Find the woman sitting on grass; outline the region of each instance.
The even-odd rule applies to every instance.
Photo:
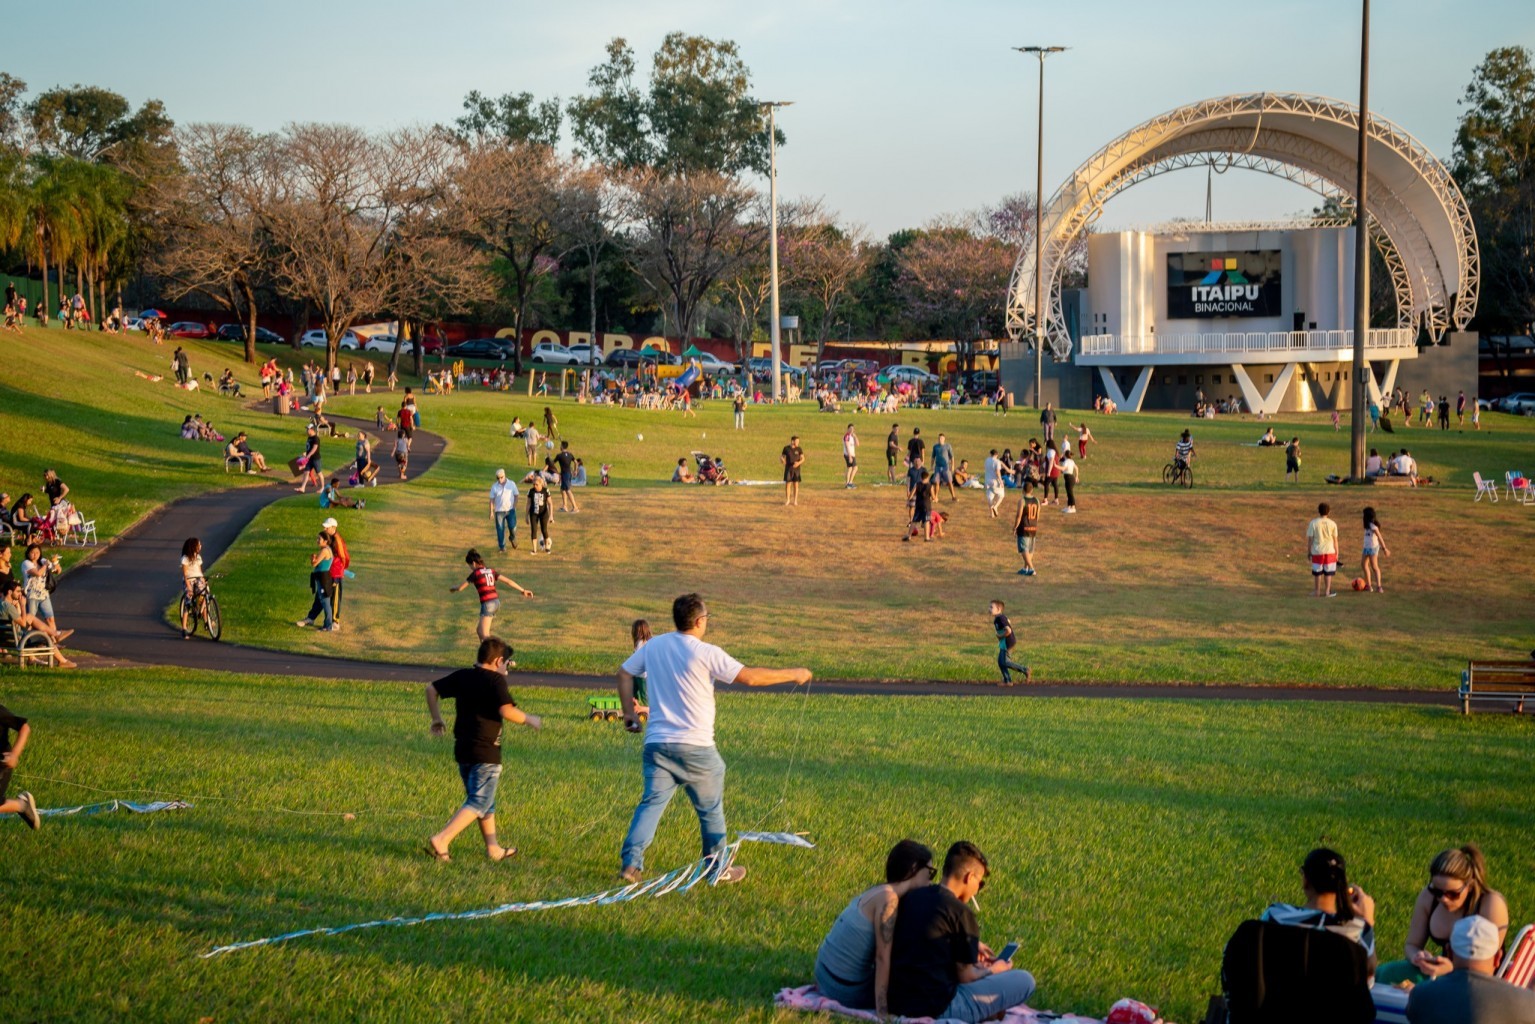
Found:
[[[1449,973],[1452,969],[1450,937],[1455,924],[1463,918],[1474,915],[1484,917],[1497,927],[1501,947],[1509,922],[1508,906],[1502,894],[1487,887],[1485,858],[1477,846],[1468,844],[1456,849],[1444,850],[1431,861],[1429,882],[1418,895],[1409,924],[1405,946],[1406,959],[1383,964],[1377,973],[1377,982],[1393,984],[1409,981],[1416,984]],[[1440,948],[1440,955],[1431,954],[1426,947],[1431,942]]]
[[[886,856],[886,883],[869,888],[854,898],[839,914],[817,952],[814,975],[819,993],[851,1009],[874,1010],[884,1018],[890,967],[891,943],[899,900],[909,892],[937,881],[937,872],[930,849],[908,838],[897,843]]]
[[[694,475],[687,465],[685,458],[679,458],[677,465],[670,482],[675,483],[690,483],[694,481]]]
[[[1375,902],[1361,887],[1348,883],[1344,858],[1332,849],[1318,848],[1310,852],[1301,865],[1302,883],[1306,901],[1300,906],[1283,903],[1272,903],[1263,913],[1262,920],[1290,926],[1328,930],[1360,944],[1366,950],[1372,971],[1375,964],[1374,917]]]

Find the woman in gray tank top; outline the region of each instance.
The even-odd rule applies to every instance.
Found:
[[[909,891],[936,881],[936,869],[930,849],[910,839],[899,841],[886,858],[886,883],[874,886],[854,898],[839,914],[817,952],[814,976],[819,993],[849,1008],[886,1012],[885,998],[888,985],[891,943],[898,901]]]

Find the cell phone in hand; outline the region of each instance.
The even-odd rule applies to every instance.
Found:
[[[1009,943],[1000,951],[995,955],[994,960],[1011,962],[1020,947],[1020,942],[1014,941]]]

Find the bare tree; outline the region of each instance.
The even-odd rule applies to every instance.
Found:
[[[824,359],[826,344],[839,312],[847,301],[854,298],[851,288],[869,267],[872,258],[865,229],[860,225],[843,226],[836,224],[834,216],[824,215],[790,232],[785,245],[781,246],[795,291],[801,299],[802,316],[813,326],[812,335],[817,341],[817,361]]]
[[[913,325],[931,337],[948,337],[954,339],[960,359],[967,369],[973,367],[974,342],[1001,332],[1008,285],[1015,254],[1006,243],[985,229],[985,218],[971,215],[937,221],[901,251],[898,287]]]
[[[739,243],[743,220],[759,200],[755,192],[737,179],[710,171],[669,178],[648,168],[632,172],[628,179],[628,218],[635,230],[627,255],[633,269],[662,305],[664,316],[684,339],[690,336],[701,306],[715,284],[730,273],[751,247]]]
[[[453,174],[450,201],[453,221],[464,238],[488,257],[488,262],[505,280],[514,307],[514,372],[522,372],[521,341],[530,302],[541,278],[555,270],[564,240],[560,232],[561,208],[569,166],[548,146],[535,143],[485,143],[468,148]]]
[[[595,164],[570,170],[567,175],[560,204],[561,214],[559,228],[565,237],[570,251],[581,253],[586,260],[593,364],[597,362],[597,294],[599,278],[604,257],[619,244],[618,232],[623,212],[623,195],[611,171],[601,165]]]

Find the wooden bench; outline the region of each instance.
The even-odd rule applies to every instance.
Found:
[[[1462,675],[1459,694],[1463,714],[1470,714],[1472,701],[1514,702],[1513,713],[1523,713],[1526,698],[1535,698],[1535,660],[1519,661],[1471,660]]]

